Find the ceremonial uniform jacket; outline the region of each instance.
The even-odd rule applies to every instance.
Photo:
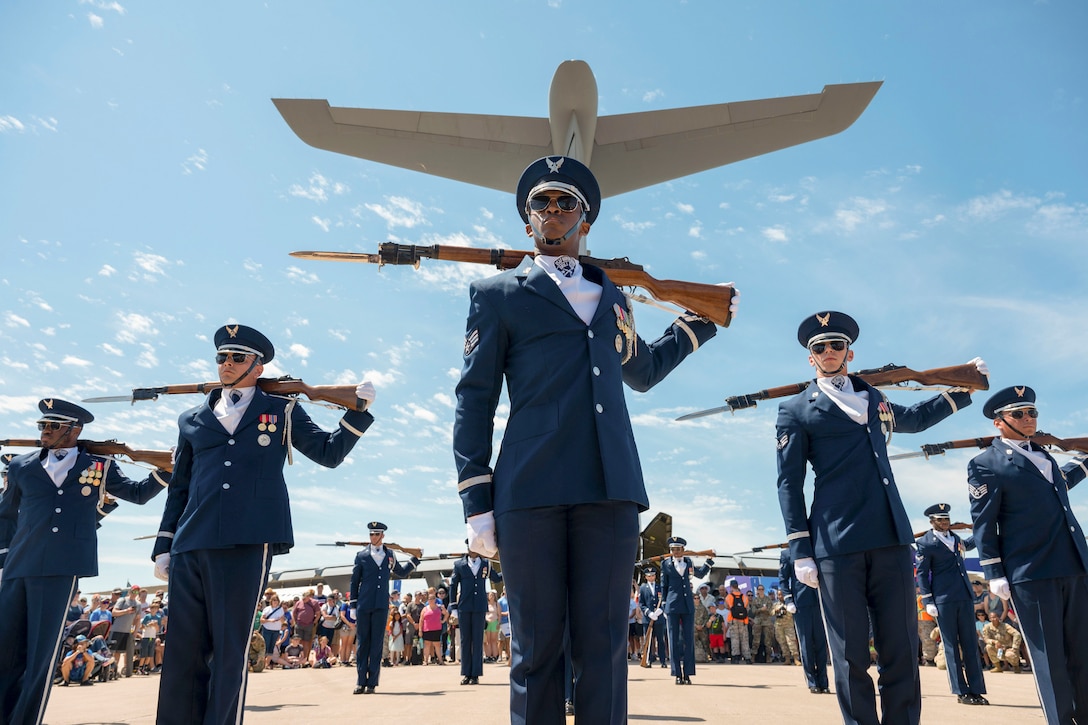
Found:
[[[369,544],[357,553],[350,583],[349,602],[358,611],[385,609],[389,607],[389,582],[392,574],[404,579],[418,566],[419,560],[415,557],[410,557],[409,563],[401,563],[395,557],[393,551],[382,544],[385,557],[380,564],[375,562],[371,554],[372,548]]]
[[[662,604],[662,588],[659,582],[656,586],[656,592],[654,587],[647,583],[643,583],[639,589],[638,600],[640,608],[644,616],[644,621],[648,620],[649,614],[656,610]]]
[[[797,608],[816,607],[820,605],[818,590],[803,583],[796,578],[792,557],[788,549],[784,549],[780,555],[779,576],[779,587],[784,593],[784,603],[793,603]]]
[[[683,574],[679,572],[670,556],[663,560],[661,567],[661,580],[662,597],[664,601],[663,609],[666,614],[694,614],[694,604],[692,584],[692,578],[703,578],[711,571],[711,567],[708,563],[696,568],[689,557],[683,557],[686,567]]]
[[[886,448],[886,435],[894,417],[894,432],[911,433],[927,429],[972,402],[969,393],[944,393],[908,408],[886,401],[880,391],[854,376],[850,376],[855,391],[868,390],[868,421],[864,426],[850,419],[813,381],[804,392],[780,404],[777,425],[778,494],[793,559],[836,556],[895,545],[912,545],[914,537],[894,479]],[[811,464],[815,476],[811,510],[806,509],[804,486],[807,464]]]
[[[32,452],[14,458],[9,465],[8,487],[0,498],[0,563],[4,578],[36,576],[94,576],[98,574],[97,543],[97,522],[113,504],[106,504],[104,494],[142,505],[160,492],[169,484],[169,474],[157,471],[139,483],[122,475],[113,461],[79,450],[74,464],[59,488],[41,465],[43,451]]]
[[[493,568],[489,560],[481,558],[479,573],[474,575],[467,555],[463,557],[455,563],[451,577],[448,595],[450,601],[454,602],[459,613],[476,612],[486,612],[488,608],[488,590],[487,581],[496,582],[502,581],[502,575]]]
[[[717,331],[712,322],[679,319],[657,340],[648,344],[635,335],[625,297],[597,267],[582,265],[585,279],[602,285],[601,299],[589,326],[581,320],[548,274],[528,257],[519,267],[471,285],[463,372],[456,390],[457,404],[453,436],[460,494],[466,517],[494,510],[497,515],[509,510],[604,501],[630,501],[647,510],[648,500],[621,382],[639,391],[647,391]],[[491,464],[495,413],[506,377],[510,408],[500,454],[493,470]]]
[[[1083,529],[1071,510],[1067,491],[1088,476],[1083,459],[1075,459],[1062,468],[1046,453],[1052,464],[1054,483],[1050,483],[1018,448],[999,438],[995,438],[992,445],[968,464],[968,481],[975,540],[978,546],[980,561],[987,579],[1005,577],[1012,583],[1080,575],[1088,573],[1088,552]]]
[[[258,388],[233,434],[228,433],[212,411],[222,392],[217,388],[200,405],[183,413],[179,419],[179,435],[171,484],[152,558],[161,553],[227,548],[238,545],[271,544],[271,554],[284,554],[294,545],[288,492],[282,469],[288,452],[287,435],[294,448],[316,463],[331,468],[340,464],[374,420],[369,412],[346,411],[337,430],[330,433],[319,428],[295,401],[268,395]]]
[[[927,604],[942,604],[955,601],[964,601],[973,602],[974,596],[970,580],[964,562],[964,552],[975,548],[974,536],[962,539],[950,531],[955,543],[954,553],[931,529],[917,540],[917,561],[916,570],[923,606]]]

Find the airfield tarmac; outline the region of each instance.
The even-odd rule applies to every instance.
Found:
[[[376,694],[353,696],[355,668],[275,670],[250,675],[245,710],[247,723],[354,722],[416,722],[420,716],[449,725],[507,725],[508,721],[508,667],[487,664],[479,686],[461,686],[458,665],[441,666],[385,668]],[[693,686],[676,686],[667,668],[641,668],[634,664],[629,671],[629,721],[635,723],[715,723],[738,717],[773,718],[772,722],[804,722],[808,725],[836,725],[842,722],[834,695],[811,695],[804,686],[800,668],[783,665],[699,665]],[[965,722],[984,722],[988,725],[1027,725],[1044,722],[1031,674],[986,674],[990,707],[961,706],[950,693],[945,672],[931,667],[921,669],[923,701],[921,722],[927,725],[961,725]],[[45,717],[47,725],[153,724],[159,677],[137,676],[90,687],[54,687]]]

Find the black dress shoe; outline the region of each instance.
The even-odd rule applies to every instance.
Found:
[[[374,694],[375,692],[375,687],[371,686],[372,687],[367,687],[366,690],[365,694]]]
[[[989,701],[981,695],[974,695],[976,700],[976,704],[981,705],[990,705]]]
[[[973,694],[967,693],[969,694],[959,695],[957,699],[960,704],[977,705],[990,704],[985,699]]]
[[[354,688],[353,693],[355,695],[361,694],[365,693],[366,688],[362,686],[358,686]]]
[[[475,676],[471,678],[471,680],[470,684],[474,685],[478,685],[479,683],[479,678]]]
[[[683,679],[684,684],[689,685],[693,684],[689,676],[684,676]]]
[[[822,690],[818,687],[810,687],[809,689],[811,694],[821,694]]]
[[[665,662],[662,662],[660,665],[661,668],[665,668],[667,666]]]
[[[459,684],[463,685],[467,685],[472,684],[472,678],[468,676],[464,676]]]
[[[820,694],[832,694],[832,693],[830,689],[826,687],[822,688],[820,688]]]
[[[683,679],[682,677],[678,676],[675,679],[675,684],[680,685],[684,684]]]

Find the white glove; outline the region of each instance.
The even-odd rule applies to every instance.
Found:
[[[655,611],[650,612],[649,617],[652,621],[656,621],[659,617],[659,611],[655,610]]]
[[[789,613],[794,614],[796,613],[797,609],[796,605],[791,602],[786,604],[785,608]]]
[[[661,607],[657,607],[654,612],[655,618],[656,618],[660,617],[663,613],[663,609]]]
[[[154,576],[163,581],[169,581],[170,554],[168,552],[157,555],[154,560]]]
[[[498,557],[494,515],[492,511],[467,517],[468,550],[476,552],[486,559],[492,559]]]
[[[795,575],[799,581],[812,588],[818,588],[818,570],[813,558],[801,558],[794,562]]]
[[[0,569],[0,581],[2,581],[2,571],[4,570]]]
[[[731,317],[736,314],[739,304],[740,292],[734,287],[729,309]],[[734,282],[728,282],[726,283],[719,283],[715,286],[733,286]]]
[[[985,376],[989,376],[989,372],[988,367],[985,362],[981,357],[975,357],[966,364],[974,364],[978,372]]]
[[[938,617],[938,610],[935,604],[927,604],[925,607],[926,613],[935,618]]]
[[[353,620],[357,618],[357,610],[355,607],[351,607],[353,608],[350,608],[350,616]]]
[[[1000,577],[989,581],[989,586],[990,592],[1003,600],[1009,600],[1011,596],[1010,588],[1008,580],[1004,577]]]
[[[358,399],[365,401],[363,409],[365,411],[371,406],[376,396],[376,391],[373,385],[370,381],[364,381],[357,386],[355,392]]]

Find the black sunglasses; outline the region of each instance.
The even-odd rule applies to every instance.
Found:
[[[580,206],[580,202],[574,195],[563,195],[553,198],[542,195],[529,198],[527,205],[530,210],[539,212],[547,209],[553,200],[561,211],[566,212],[570,212],[575,210]]]
[[[814,343],[808,348],[812,353],[818,355],[823,354],[829,346],[834,352],[841,352],[845,350],[849,344],[844,341],[840,340],[833,340],[835,341]]]
[[[1020,420],[1026,415],[1030,418],[1034,419],[1038,418],[1038,411],[1034,407],[1029,409],[1022,409],[1010,411],[1002,414],[1002,417],[1008,416],[1016,420]]]
[[[248,356],[246,353],[236,352],[230,353],[217,353],[215,359],[217,364],[223,364],[229,359],[235,363],[243,363]]]

